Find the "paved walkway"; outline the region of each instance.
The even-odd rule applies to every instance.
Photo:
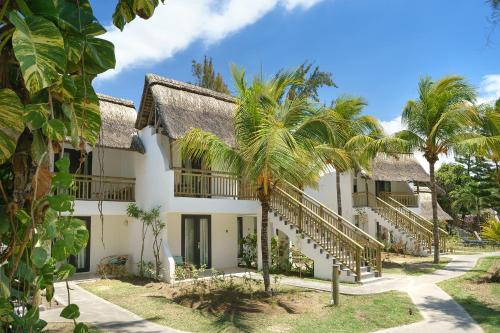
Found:
[[[378,293],[394,290],[402,291],[408,293],[412,300],[420,311],[424,320],[416,323],[384,330],[377,333],[393,333],[400,332],[409,333],[436,332],[443,333],[447,332],[460,333],[484,333],[480,326],[469,316],[467,312],[446,293],[435,284],[438,282],[462,275],[474,267],[479,257],[500,255],[500,252],[477,255],[449,255],[453,259],[444,269],[438,270],[433,273],[419,276],[390,275],[388,274],[378,281],[357,287],[352,287],[341,285],[340,290],[341,294],[360,295]],[[330,283],[326,282],[296,279],[292,278],[283,278],[281,283],[327,291],[331,290]]]
[[[392,275],[387,274],[383,278],[361,286],[353,287],[341,285],[340,290],[341,294],[360,295],[379,293],[394,290],[407,292],[422,314],[424,320],[410,325],[402,326],[381,331],[377,333],[393,333],[397,332],[412,333],[450,332],[463,333],[485,333],[478,324],[451,297],[438,287],[435,283],[461,275],[472,269],[480,257],[500,255],[500,252],[476,255],[451,255],[452,260],[444,269],[438,270],[431,274],[416,276]],[[78,281],[70,282],[72,302],[78,304],[81,314],[80,321],[91,323],[104,331],[123,333],[134,332],[163,333],[179,333],[180,331],[155,324],[136,315],[131,312],[104,300],[84,290],[77,285]],[[330,291],[331,286],[329,282],[291,278],[282,278],[280,283],[321,290]],[[63,320],[59,317],[61,308],[41,312],[42,319],[51,322],[59,322]],[[66,304],[66,286],[62,283],[57,283],[54,297],[62,304]],[[257,278],[259,273],[250,273]]]
[[[71,301],[79,306],[81,315],[78,321],[89,323],[97,327],[105,332],[130,333],[138,332],[159,333],[180,333],[180,331],[156,324],[140,317],[133,313],[88,292],[80,287],[73,280],[70,284],[70,289]],[[40,312],[41,318],[48,322],[61,322],[65,320],[59,316],[62,308],[57,308]],[[67,293],[65,283],[56,283],[54,296],[59,303],[67,306]]]

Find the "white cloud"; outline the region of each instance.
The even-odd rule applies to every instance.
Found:
[[[393,119],[388,121],[381,121],[381,124],[386,134],[393,134],[404,129],[404,128],[401,122],[401,116],[398,116]]]
[[[176,53],[186,48],[192,43],[200,40],[208,44],[213,44],[257,21],[272,10],[280,6],[289,11],[299,8],[307,9],[324,0],[227,0],[223,1],[217,0],[171,0],[157,8],[153,17],[146,21],[137,19],[125,26],[123,33],[114,27],[108,27],[108,33],[103,37],[115,43],[116,68],[99,76],[101,78],[107,78],[112,77],[124,70],[143,65],[148,65],[162,61],[171,57]]]
[[[490,74],[484,76],[481,82],[479,91],[480,93],[478,100],[479,103],[491,103],[500,98],[500,74]]]

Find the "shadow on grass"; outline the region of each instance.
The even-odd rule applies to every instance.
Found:
[[[292,303],[283,299],[289,292],[285,291],[279,292],[272,296],[270,296],[261,290],[250,293],[246,290],[240,288],[228,287],[212,290],[207,293],[187,292],[173,297],[172,301],[178,304],[193,308],[207,314],[213,315],[216,319],[212,324],[218,331],[233,328],[243,332],[252,332],[254,327],[255,316],[261,314],[279,313],[283,310],[290,314],[295,314],[300,313]]]
[[[428,262],[410,263],[383,262],[383,269],[400,269],[406,274],[413,275],[428,274],[434,272],[434,271],[443,267],[443,264],[435,264]]]

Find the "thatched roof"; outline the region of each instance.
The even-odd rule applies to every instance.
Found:
[[[134,126],[135,124],[137,114],[133,102],[129,100],[121,99],[101,94],[98,94],[101,114],[101,119],[102,123],[101,128],[101,137],[98,143],[99,146],[110,148],[131,150],[144,153],[144,147],[140,139]]]
[[[373,160],[371,170],[368,174],[369,177],[374,180],[387,181],[401,181],[424,182],[429,182],[429,176],[417,160],[411,154],[403,154],[396,157],[384,155],[379,155]]]
[[[190,84],[169,79],[149,73],[146,77],[140,109],[135,125],[137,129],[141,129],[158,121],[164,134],[174,139],[179,138],[192,128],[199,128],[213,133],[230,145],[234,143],[234,136],[233,117],[235,109],[235,101],[234,97]]]
[[[420,209],[419,215],[420,215],[429,220],[432,220],[432,210],[431,193],[426,193],[428,192],[422,193],[423,192],[419,193]],[[449,214],[444,211],[438,203],[438,219],[441,220],[451,220],[453,219]]]

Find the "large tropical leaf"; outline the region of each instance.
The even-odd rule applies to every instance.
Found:
[[[125,24],[131,22],[136,16],[133,10],[133,0],[120,0],[117,4],[115,11],[113,15],[113,24],[121,30],[123,30]]]
[[[158,5],[159,4],[159,0],[133,0],[133,9],[136,14],[140,17],[144,19],[146,19],[150,18],[153,14],[155,9]]]
[[[16,12],[11,12],[9,16],[10,21],[16,28],[12,40],[13,47],[15,55],[20,64],[21,70],[26,87],[31,94],[35,93],[51,85],[58,80],[58,73],[63,72],[66,66],[66,58],[63,39],[57,27],[51,22],[43,17],[33,16],[23,18]]]
[[[0,116],[2,120],[0,124],[0,164],[3,164],[12,154],[15,150],[17,141],[24,128],[23,114],[24,108],[15,92],[9,89],[0,89]]]
[[[106,40],[98,38],[90,37],[86,38],[85,45],[84,60],[85,58],[85,71],[90,74],[98,74],[106,71],[115,67],[115,62],[114,45],[110,42]]]
[[[76,117],[76,121],[78,125],[78,135],[90,144],[95,145],[99,137],[101,122],[99,102],[98,98],[89,81],[81,76],[75,77],[76,92],[73,105]]]

